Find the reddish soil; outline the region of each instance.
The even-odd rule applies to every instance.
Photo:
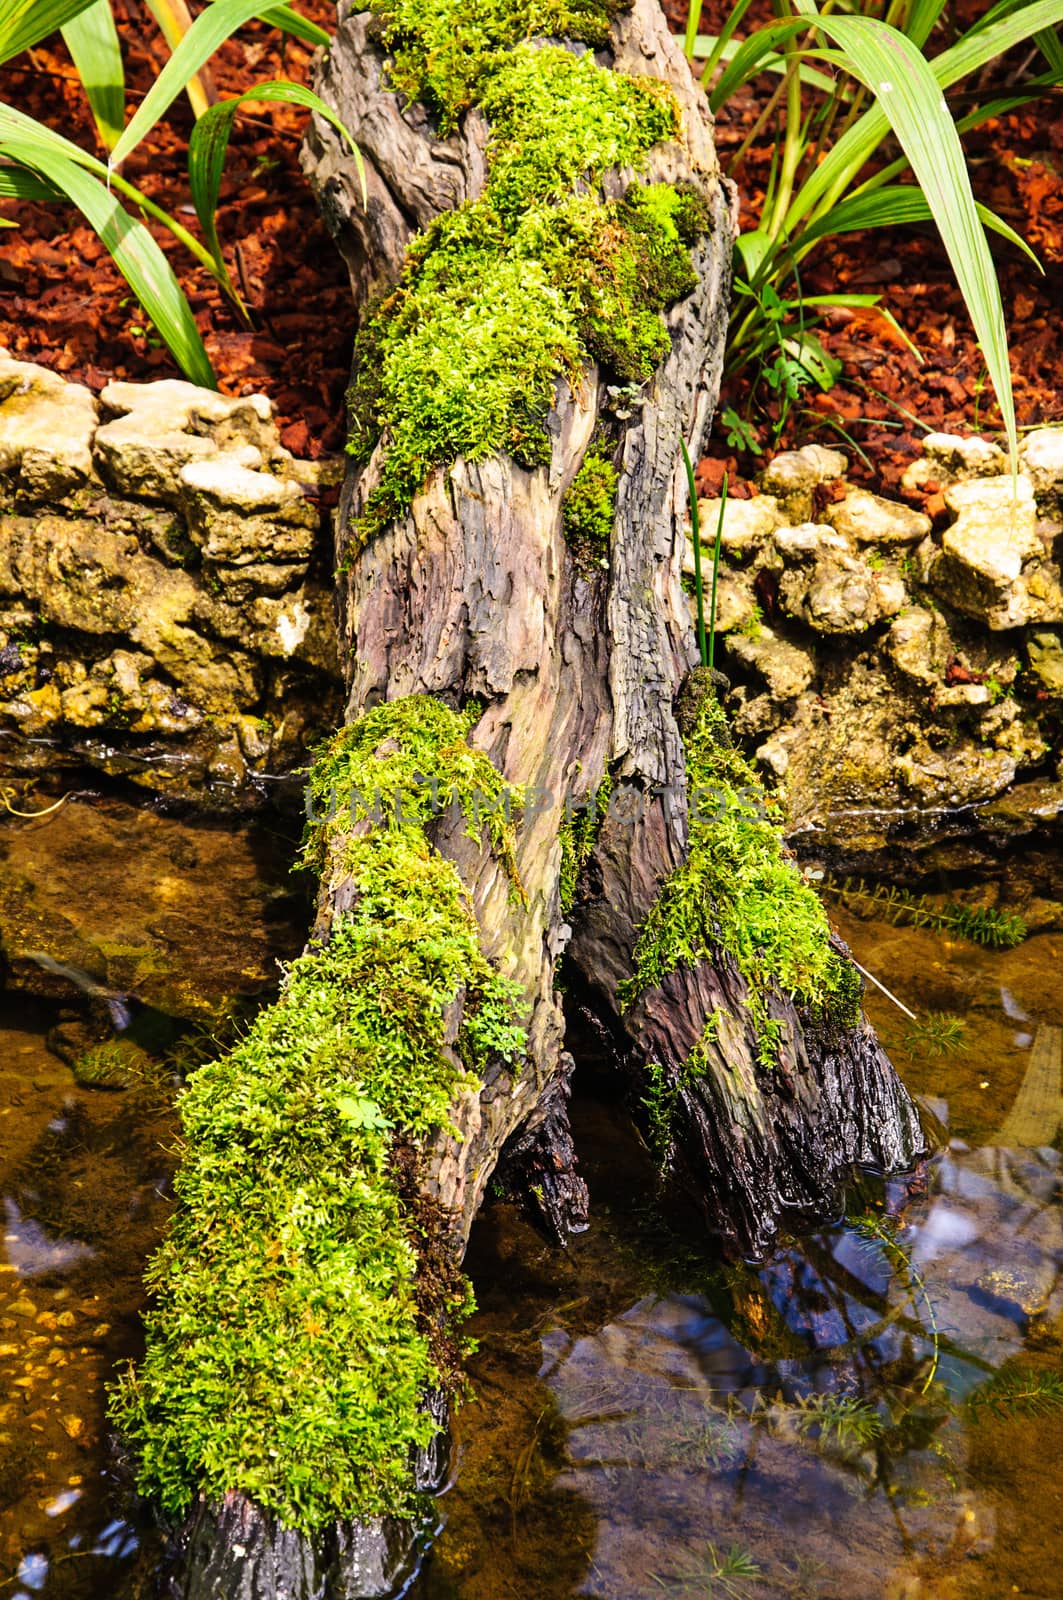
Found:
[[[272,397],[289,449],[309,456],[339,448],[353,323],[344,266],[332,247],[298,167],[298,143],[305,116],[292,107],[260,106],[237,118],[223,183],[218,229],[231,267],[253,311],[255,327],[245,328],[215,285],[164,229],[155,231],[188,293],[224,392],[262,392]],[[824,344],[843,364],[842,378],[828,394],[805,391],[776,439],[777,403],[751,391],[748,377],[731,382],[721,402],[749,418],[764,452],[812,439],[838,445],[852,458],[854,475],[892,489],[928,429],[993,432],[1001,424],[976,343],[943,251],[930,227],[851,236],[812,255],[803,274],[805,292],[875,292],[918,350],[916,356],[878,311],[836,311],[819,333]],[[21,225],[0,235],[0,344],[99,389],[112,378],[147,379],[175,371],[101,245],[72,208],[2,203],[0,211]],[[1063,417],[1063,356],[1058,331],[1063,295],[1063,116],[1058,95],[992,122],[966,139],[977,193],[1029,240],[1046,267],[1043,277],[1011,247],[994,241],[1008,322],[1019,424],[1032,425]],[[95,135],[72,64],[59,42],[0,71],[0,96],[92,149]],[[191,115],[183,99],[127,163],[126,174],[194,231],[185,167]],[[254,23],[220,50],[211,67],[220,94],[233,95],[268,77],[309,78],[310,51]],[[139,0],[115,0],[126,49],[130,110],[140,100],[166,54]],[[719,117],[716,138],[726,167],[775,84],[765,76],[733,99]],[[698,477],[709,493],[729,469],[732,492],[743,494],[762,457],[730,448],[718,423]],[[752,149],[739,171],[743,227],[755,225],[772,152],[767,137]],[[334,25],[335,7],[322,0],[299,0],[299,9],[326,28]],[[701,27],[715,32],[728,9],[723,0],[706,0]],[[991,69],[1001,85],[1025,69],[1023,51]],[[950,13],[972,19],[982,8],[977,0],[959,0]],[[668,12],[679,26],[686,12],[670,0]]]

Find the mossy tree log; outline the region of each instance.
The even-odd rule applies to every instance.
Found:
[[[685,494],[678,442],[697,447],[717,400],[735,220],[714,152],[710,114],[655,1],[379,0],[375,16],[347,13],[316,85],[356,138],[366,164],[368,206],[351,152],[318,120],[305,165],[347,261],[361,317],[351,394],[351,461],[338,514],[338,610],[350,676],[346,723],[314,767],[308,850],[321,882],[315,933],[278,1003],[226,1062],[198,1077],[185,1105],[190,1149],[179,1186],[186,1205],[153,1278],[160,1291],[140,1380],[130,1380],[117,1409],[145,1464],[141,1481],[178,1512],[201,1490],[186,1536],[185,1594],[384,1594],[406,1544],[387,1506],[412,1509],[396,1488],[415,1451],[423,1482],[432,1427],[413,1399],[453,1371],[454,1278],[486,1186],[499,1166],[561,1239],[587,1215],[564,1110],[569,1076],[557,968],[606,1033],[662,1154],[703,1198],[711,1226],[747,1254],[765,1248],[786,1215],[830,1209],[853,1161],[906,1167],[921,1143],[917,1115],[859,1011],[859,981],[785,850],[697,659],[680,570]],[[240,1316],[250,1329],[220,1360],[208,1332]],[[299,1378],[280,1402],[269,1389],[287,1367]],[[333,1241],[324,1263],[310,1221]],[[380,1427],[364,1398],[379,1383]],[[277,1182],[247,1186],[267,1162]]]
[[[830,1209],[854,1160],[894,1169],[909,1164],[921,1141],[915,1111],[868,1026],[838,1005],[839,972],[787,986],[728,949],[709,897],[727,883],[699,883],[701,923],[684,958],[665,959],[659,982],[631,981],[640,935],[663,887],[688,861],[690,780],[728,804],[735,774],[690,770],[676,700],[696,657],[680,568],[685,493],[678,444],[698,444],[716,399],[727,314],[733,221],[727,187],[720,179],[707,107],[654,0],[640,0],[612,20],[606,58],[616,72],[663,82],[678,107],[677,136],[654,144],[636,180],[698,195],[707,223],[691,252],[695,282],[663,313],[669,340],[651,380],[635,389],[601,351],[574,382],[558,382],[547,423],[549,458],[531,469],[504,453],[438,464],[402,509],[364,541],[393,440],[388,428],[349,470],[339,513],[340,619],[350,667],[349,719],[382,700],[417,693],[485,707],[470,738],[514,786],[527,786],[536,806],[518,833],[517,865],[529,904],[514,904],[499,865],[452,824],[433,833],[470,888],[487,955],[524,984],[533,1001],[527,1071],[471,1097],[461,1116],[463,1142],[437,1152],[431,1192],[453,1214],[460,1247],[504,1143],[557,1102],[549,1091],[566,1069],[554,970],[565,945],[567,976],[603,1024],[629,1077],[667,1108],[666,1152],[705,1201],[711,1224],[747,1253],[764,1249],[787,1213]],[[475,108],[445,140],[432,117],[389,92],[369,15],[349,15],[317,86],[354,133],[366,160],[370,203],[363,209],[358,168],[330,129],[318,120],[304,161],[363,304],[400,283],[412,234],[485,195],[502,141]],[[586,538],[570,536],[582,468],[608,459],[616,484],[607,540],[589,554]],[[787,893],[770,915],[796,919],[795,938],[828,938],[811,893]],[[573,804],[599,806],[609,792],[597,840],[586,839],[572,902]],[[624,196],[633,173],[601,175],[606,197]]]

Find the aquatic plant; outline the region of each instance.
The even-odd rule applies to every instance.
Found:
[[[567,804],[560,828],[561,862],[559,878],[559,898],[562,911],[567,914],[574,906],[579,875],[592,856],[607,810],[612,788],[611,776],[607,772],[582,803]]]
[[[985,1409],[1001,1417],[1016,1415],[1045,1415],[1063,1407],[1063,1374],[1046,1369],[1023,1366],[1007,1366],[967,1396],[967,1407],[974,1412]]]
[[[959,936],[988,947],[1005,949],[1015,947],[1027,937],[1027,927],[1021,916],[991,908],[975,907],[952,901],[934,902],[924,895],[919,895],[893,885],[869,884],[863,879],[847,877],[840,881],[829,876],[822,880],[821,889],[860,911],[868,911],[894,925],[905,924]]]
[[[704,1555],[687,1555],[664,1574],[649,1573],[651,1580],[667,1593],[678,1595],[697,1595],[706,1598],[722,1594],[732,1600],[745,1600],[750,1591],[747,1581],[760,1577],[761,1568],[751,1555],[734,1544],[725,1552],[720,1552],[714,1543],[708,1541]]]
[[[336,1518],[411,1512],[410,1453],[430,1440],[437,1427],[424,1404],[426,1390],[452,1383],[458,1323],[470,1304],[466,1283],[436,1259],[431,1282],[418,1280],[418,1246],[437,1224],[403,1198],[399,1162],[416,1165],[418,1142],[451,1125],[449,1108],[458,1089],[478,1084],[489,1059],[518,1065],[525,1045],[518,990],[484,959],[469,898],[456,869],[424,837],[435,796],[459,807],[471,836],[511,857],[508,820],[478,812],[479,796],[505,788],[489,761],[465,743],[471,718],[420,696],[376,707],[324,745],[308,783],[318,807],[308,824],[305,855],[348,877],[352,904],[287,970],[277,1004],[263,1011],[231,1053],[196,1070],[180,1101],[184,1151],[174,1187],[180,1203],[169,1236],[150,1266],[146,1356],[139,1370],[125,1373],[111,1399],[111,1414],[136,1451],[139,1487],[172,1515],[184,1513],[197,1491],[215,1497],[239,1489],[290,1527],[310,1533]]]
[[[939,1012],[930,1012],[913,1024],[905,1034],[905,1045],[909,1056],[946,1056],[960,1053],[967,1048],[967,1026],[961,1017]]]
[[[870,1248],[881,1251],[893,1273],[908,1280],[912,1301],[921,1299],[925,1309],[930,1332],[931,1354],[930,1364],[920,1390],[925,1395],[929,1390],[936,1375],[940,1357],[940,1338],[935,1309],[924,1280],[914,1263],[913,1257],[897,1237],[897,1224],[890,1218],[872,1213],[846,1218],[857,1239]]]
[[[857,1394],[808,1394],[795,1396],[789,1401],[773,1401],[764,1413],[770,1426],[777,1429],[782,1422],[784,1430],[810,1437],[824,1444],[832,1444],[845,1453],[862,1451],[881,1437],[884,1430],[883,1418],[876,1407]]]

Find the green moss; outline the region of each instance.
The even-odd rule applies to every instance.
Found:
[[[599,450],[592,447],[587,453],[564,499],[562,513],[564,534],[579,569],[586,577],[597,566],[606,565],[615,512],[618,472],[609,459]]]
[[[580,873],[592,855],[607,809],[612,786],[611,779],[607,773],[581,806],[568,806],[560,828],[561,864],[559,876],[559,898],[562,911],[567,915],[574,905],[577,884]]]
[[[734,960],[748,984],[748,1003],[759,1031],[761,1065],[774,1062],[781,1039],[781,1025],[767,1016],[766,997],[779,989],[818,1020],[849,1021],[860,983],[852,968],[830,948],[830,928],[820,901],[785,850],[780,827],[766,814],[764,794],[748,761],[731,743],[723,711],[711,690],[705,692],[684,729],[690,798],[690,841],[688,859],[665,883],[641,931],[635,953],[633,978],[624,986],[623,1001],[627,1004],[683,963],[692,966],[722,950]]]
[[[356,344],[348,448],[362,462],[384,441],[382,475],[354,532],[362,544],[407,508],[431,469],[462,456],[473,462],[504,451],[529,468],[549,462],[551,443],[546,424],[559,377],[578,387],[585,362],[598,361],[620,382],[647,382],[670,345],[660,312],[697,283],[689,250],[710,222],[708,208],[697,194],[661,185],[631,188],[621,201],[606,201],[599,186],[608,169],[640,170],[652,145],[679,135],[679,107],[662,83],[607,71],[591,55],[527,41],[526,29],[571,25],[576,12],[567,7],[520,11],[507,20],[486,0],[468,17],[440,2],[426,13],[382,8],[384,40],[394,52],[392,82],[429,103],[444,121],[474,99],[489,119],[488,176],[483,196],[436,220],[411,246],[400,285],[369,314]],[[603,28],[612,13],[608,7],[593,13]]]
[[[334,1519],[411,1512],[410,1453],[435,1431],[422,1402],[426,1388],[444,1381],[440,1352],[468,1301],[464,1289],[427,1293],[418,1279],[417,1222],[401,1199],[396,1155],[449,1123],[452,1099],[494,1056],[516,1064],[525,1046],[516,990],[483,957],[476,921],[458,872],[424,838],[433,789],[468,811],[470,831],[480,829],[471,805],[482,785],[501,793],[499,774],[464,742],[470,719],[425,698],[376,708],[329,744],[310,775],[311,794],[363,819],[363,827],[339,847],[354,890],[352,910],[334,921],[326,944],[306,951],[287,971],[281,995],[230,1054],[197,1070],[181,1100],[184,1152],[175,1187],[180,1204],[169,1237],[151,1265],[147,1353],[139,1371],[119,1381],[111,1412],[137,1451],[140,1489],[178,1516],[200,1490],[213,1499],[238,1488],[290,1526],[310,1533]],[[307,854],[318,861],[339,819],[318,815],[308,831]],[[456,1001],[462,1006],[457,1051],[449,1043],[447,1019]],[[507,823],[482,824],[504,850]],[[364,795],[390,800],[376,811]]]
[[[622,0],[430,0],[372,0],[381,42],[390,55],[389,82],[409,101],[421,101],[437,119],[442,134],[452,132],[462,111],[480,102],[483,88],[500,56],[522,42],[541,37],[567,38],[596,46],[606,43],[612,19],[630,6]]]

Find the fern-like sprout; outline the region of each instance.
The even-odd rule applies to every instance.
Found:
[[[893,885],[869,884],[863,879],[848,877],[841,881],[827,876],[820,887],[844,904],[867,909],[893,925],[906,924],[958,936],[990,948],[1005,949],[1012,948],[1023,942],[1027,935],[1027,926],[1020,916],[992,908],[974,907],[951,901],[935,904],[926,897]]]

